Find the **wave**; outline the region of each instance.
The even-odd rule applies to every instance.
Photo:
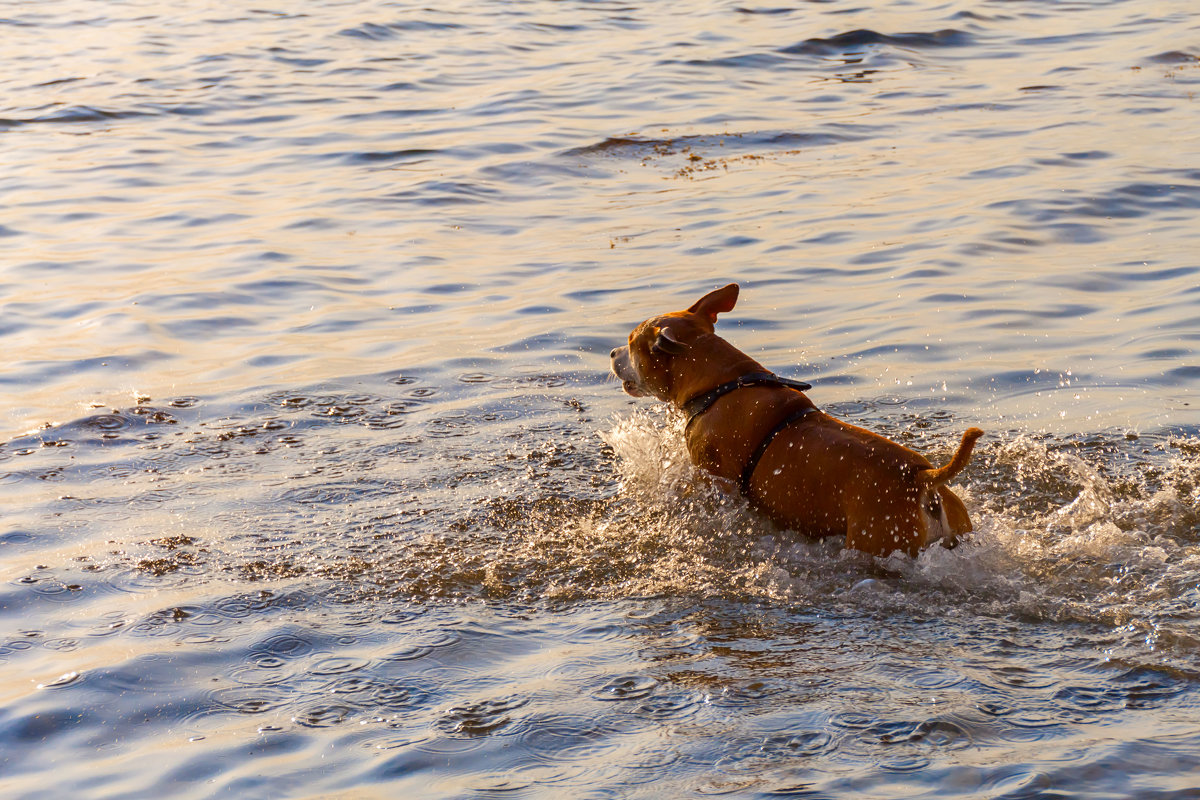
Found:
[[[59,109],[49,113],[23,118],[0,118],[0,129],[12,128],[17,126],[49,123],[64,124],[109,121],[141,117],[154,116],[151,112],[132,110],[113,110],[80,105]]]
[[[878,130],[872,126],[830,125],[821,130],[809,132],[777,131],[738,133],[703,134],[664,138],[633,136],[608,137],[599,142],[562,151],[564,156],[608,155],[641,157],[656,155],[669,155],[701,148],[718,149],[733,152],[742,152],[765,149],[788,150],[829,145],[872,138]]]
[[[435,31],[458,29],[465,26],[454,23],[446,23],[417,20],[409,20],[400,22],[383,24],[369,22],[339,31],[337,35],[372,41],[379,41],[397,38],[405,33]]]
[[[975,38],[969,33],[955,29],[947,29],[931,32],[915,32],[890,35],[867,29],[855,29],[827,38],[811,38],[778,51],[790,55],[831,55],[857,51],[872,46],[888,46],[909,49],[922,49],[960,47],[968,46],[975,43]]]

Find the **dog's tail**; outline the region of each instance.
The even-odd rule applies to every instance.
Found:
[[[939,468],[923,470],[917,473],[917,479],[922,488],[939,486],[947,483],[966,467],[971,457],[975,441],[985,433],[981,429],[972,427],[965,431],[960,444],[949,463]]]

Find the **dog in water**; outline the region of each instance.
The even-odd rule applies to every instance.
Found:
[[[612,370],[632,397],[652,396],[675,405],[686,416],[685,441],[693,462],[708,472],[737,483],[747,499],[777,525],[811,537],[841,536],[847,547],[881,557],[897,551],[913,556],[933,542],[951,544],[973,528],[964,504],[946,485],[967,465],[981,429],[969,428],[949,463],[937,468],[916,452],[862,428],[845,423],[819,410],[804,392],[811,386],[776,376],[713,332],[718,315],[732,310],[739,294],[737,283],[708,293],[687,310],[667,313],[643,322],[630,333],[628,344],[611,351]]]

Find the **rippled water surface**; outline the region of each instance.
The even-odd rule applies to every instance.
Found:
[[[1200,15],[1192,2],[622,2],[315,2],[268,5],[49,1],[0,4],[0,781],[3,797],[488,798],[1200,798]],[[968,424],[988,430],[959,485],[978,532],[960,548],[878,561],[778,531],[689,467],[675,416],[622,394],[606,355],[636,323],[732,280],[743,292],[722,333],[777,372],[811,381],[820,406],[945,461]]]

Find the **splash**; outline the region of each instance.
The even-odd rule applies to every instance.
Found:
[[[763,522],[731,488],[700,474],[687,460],[678,418],[641,411],[618,422],[601,436],[616,454],[622,498],[658,523],[659,547],[666,551],[732,530],[746,537],[744,548],[728,547],[729,562],[705,561],[710,586],[736,585],[770,599],[826,605],[832,602],[925,614],[965,611],[1038,620],[1101,622],[1174,646],[1192,647],[1200,628],[1196,585],[1200,576],[1200,452],[1196,439],[1164,438],[1151,446],[1125,439],[1056,440],[1022,432],[982,445],[963,485],[955,487],[971,510],[977,531],[954,551],[934,546],[914,560],[898,554],[878,560],[840,549],[836,542],[810,542]],[[932,441],[929,449],[951,449],[953,442]]]
[[[942,618],[963,612],[992,618],[1097,623],[1157,648],[1194,655],[1200,646],[1200,441],[1190,438],[1091,435],[1073,438],[1019,432],[983,440],[956,490],[971,512],[977,531],[954,551],[935,546],[917,557],[873,558],[776,528],[750,508],[733,487],[694,468],[685,449],[680,418],[661,406],[650,406],[602,425],[563,418],[556,390],[542,387],[498,410],[475,437],[438,437],[448,418],[438,407],[415,411],[386,395],[271,399],[217,420],[155,419],[90,436],[92,418],[40,434],[42,442],[70,442],[66,449],[14,440],[0,454],[13,459],[13,491],[55,483],[54,507],[94,532],[70,533],[80,552],[119,582],[161,586],[222,579],[274,591],[315,588],[353,602],[392,596],[420,601],[448,598],[525,603],[659,597],[686,604],[726,599],[827,611]],[[875,408],[870,426],[941,461],[958,443],[954,425],[915,426]],[[80,567],[65,564],[45,574],[65,586],[84,583]],[[97,474],[122,479],[99,500],[89,481]],[[118,551],[109,546],[112,518],[120,518],[124,538]],[[381,424],[399,407],[408,436]],[[62,452],[72,457],[72,471],[64,471]],[[414,435],[425,416],[428,436]]]

